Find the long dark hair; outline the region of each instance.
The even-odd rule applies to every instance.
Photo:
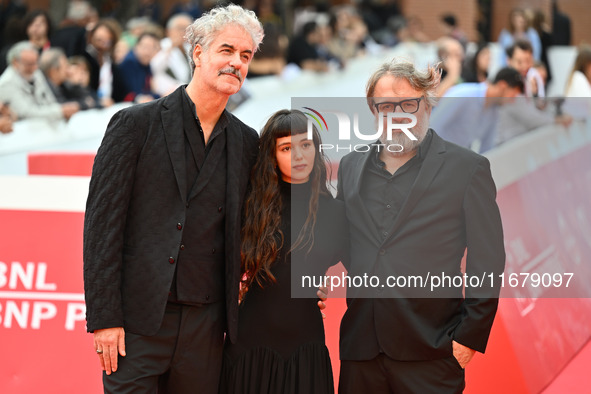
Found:
[[[244,225],[242,229],[242,251],[241,255],[242,289],[243,294],[254,280],[261,288],[266,280],[274,283],[275,279],[270,269],[279,252],[284,246],[285,240],[280,228],[282,203],[279,182],[281,176],[276,159],[276,142],[278,138],[306,133],[308,121],[302,112],[295,110],[280,110],[271,116],[262,130],[260,138],[260,152],[251,174],[251,188],[246,199]],[[321,142],[317,129],[313,126],[313,140],[315,152],[314,164],[310,176],[311,194],[309,204],[309,212],[303,227],[288,253],[298,249],[310,251],[314,243],[314,230],[320,195],[330,195],[327,185],[327,161],[325,156],[319,149]]]

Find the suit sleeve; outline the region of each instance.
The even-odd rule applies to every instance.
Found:
[[[501,218],[499,210],[495,200],[496,196],[496,189],[491,175],[489,161],[482,156],[473,174],[465,193],[463,208],[464,214],[467,245],[466,270],[468,277],[476,276],[481,279],[485,277],[485,282],[482,287],[466,287],[466,296],[463,306],[462,320],[455,330],[453,336],[456,341],[477,351],[484,353],[497,309],[500,286],[498,275],[503,272],[505,263],[505,256]],[[492,287],[490,276],[491,272],[495,279]]]
[[[124,235],[127,213],[131,198],[137,161],[141,146],[137,129],[129,126],[128,115],[120,111],[112,117],[94,162],[86,208],[83,247],[85,300],[87,309],[87,330],[91,332],[97,329],[123,326],[123,319],[121,289]]]

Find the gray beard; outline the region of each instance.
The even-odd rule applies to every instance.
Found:
[[[401,133],[392,133],[392,140],[386,140],[385,136],[381,136],[380,140],[385,146],[385,151],[391,145],[397,145],[388,153],[398,155],[403,155],[417,150],[424,138],[424,134],[422,135],[417,135],[413,133],[418,140],[411,140],[405,133],[399,132]],[[403,149],[399,152],[394,152],[400,150],[401,145]]]

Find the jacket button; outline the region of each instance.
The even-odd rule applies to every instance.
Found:
[[[209,295],[206,295],[205,298],[207,300],[209,300]]]
[[[174,264],[175,261],[173,257],[170,257],[169,260],[168,260],[170,264]]]
[[[212,254],[214,254],[216,250],[215,248],[212,248]]]
[[[222,209],[221,205],[219,208],[218,206],[218,212],[222,212],[223,207]]]
[[[177,229],[180,230],[182,229],[182,224],[181,223],[177,223]]]
[[[379,254],[381,256],[385,255],[386,253],[385,249],[380,249]]]
[[[185,245],[183,244],[180,245],[180,250],[184,250],[185,249]]]

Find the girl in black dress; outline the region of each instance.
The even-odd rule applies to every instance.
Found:
[[[306,116],[298,111],[281,110],[271,117],[261,133],[260,152],[251,177],[251,191],[246,201],[244,226],[242,233],[242,264],[244,297],[240,306],[238,338],[235,344],[226,342],[220,388],[220,393],[245,394],[312,394],[334,393],[334,388],[330,358],[325,343],[322,316],[317,304],[316,288],[302,288],[301,275],[322,276],[328,267],[339,262],[345,251],[347,229],[343,202],[334,200],[327,187],[327,163],[319,147],[321,142],[317,130],[313,129],[313,138],[308,140]]]

